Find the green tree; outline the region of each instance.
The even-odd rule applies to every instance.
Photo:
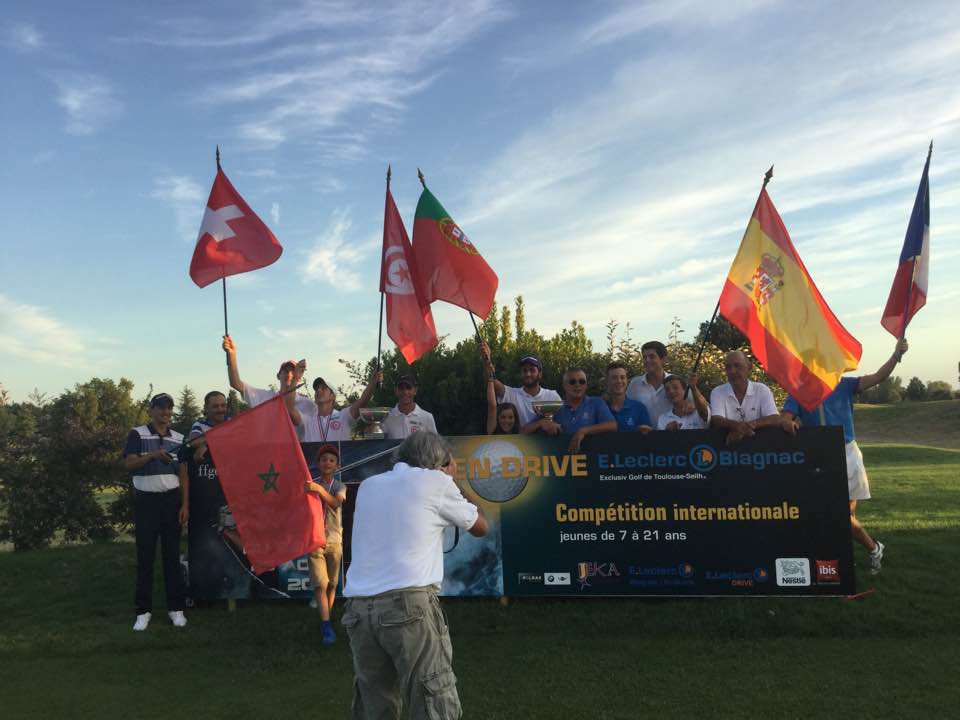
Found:
[[[906,389],[906,399],[912,401],[922,401],[926,399],[926,387],[919,377],[914,376],[910,380]]]
[[[950,400],[953,396],[953,390],[950,384],[945,381],[931,381],[927,384],[926,391],[926,400]]]
[[[173,429],[182,434],[186,435],[189,431],[194,421],[202,415],[202,409],[198,404],[195,394],[188,386],[184,386],[175,405],[173,419],[171,425]]]
[[[48,439],[40,431],[42,409],[30,403],[15,403],[0,406],[0,541],[10,542],[18,552],[44,546],[50,541],[58,527],[60,504],[56,486],[46,473],[43,461],[47,454]]]
[[[731,323],[718,313],[709,334],[707,341],[722,351],[738,350],[749,346],[749,340]],[[696,344],[702,343],[710,321],[700,323],[698,335],[695,339]]]
[[[900,376],[890,376],[885,379],[873,387],[869,388],[860,395],[860,402],[871,404],[892,404],[902,402],[905,393]]]
[[[227,398],[227,412],[229,416],[234,417],[238,415],[246,408],[246,404],[242,402],[238,394],[234,389],[230,389]]]

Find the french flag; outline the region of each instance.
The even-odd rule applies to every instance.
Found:
[[[930,206],[928,174],[932,149],[931,143],[906,234],[897,270],[880,324],[895,337],[900,338],[904,336],[906,327],[916,312],[926,304],[928,283]]]

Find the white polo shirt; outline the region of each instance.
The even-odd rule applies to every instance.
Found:
[[[530,395],[522,388],[504,386],[504,394],[498,401],[512,403],[517,409],[521,427],[537,419],[538,415],[534,410],[532,403],[536,401],[561,401],[562,399],[556,391],[541,387],[536,395]]]
[[[356,497],[351,544],[353,557],[346,575],[344,595],[348,597],[365,597],[403,588],[433,586],[439,590],[443,579],[443,530],[450,525],[468,531],[479,517],[477,507],[466,500],[451,477],[440,471],[413,467],[401,462],[387,472],[367,478],[360,485]]]
[[[404,414],[395,405],[390,411],[387,417],[381,424],[386,438],[391,439],[403,439],[416,432],[423,431],[437,432],[435,423],[432,414],[424,410],[415,404],[411,412]]]
[[[310,408],[300,408],[301,414],[301,424],[298,428],[298,434],[302,442],[333,442],[350,440],[352,436],[352,430],[356,421],[352,416],[349,407],[342,409],[335,409],[327,416],[320,416],[315,401]]]
[[[723,384],[713,389],[710,396],[710,407],[711,415],[725,418],[729,420],[749,422],[765,417],[779,414],[772,392],[766,385],[752,381],[748,381],[745,395],[742,403],[738,401],[730,383]]]
[[[681,416],[675,414],[672,409],[659,417],[657,424],[657,430],[666,430],[669,423],[677,422],[681,430],[706,429],[709,424],[710,414],[708,410],[708,416],[706,421],[701,417],[699,413],[695,410],[689,414]]]
[[[642,374],[631,379],[626,390],[626,396],[631,399],[642,402],[646,407],[650,418],[651,424],[656,427],[660,416],[665,413],[672,412],[672,402],[666,398],[663,383],[657,388],[647,382],[646,375]],[[664,380],[672,374],[665,373]]]
[[[241,394],[244,402],[251,407],[257,406],[277,396],[279,392],[269,389],[260,389],[243,382],[243,389]],[[316,407],[315,403],[312,399],[302,395],[297,394],[295,402],[297,409],[302,413],[307,412],[311,406],[316,412]]]

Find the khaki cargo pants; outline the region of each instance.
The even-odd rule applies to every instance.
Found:
[[[452,647],[445,618],[434,588],[412,588],[384,593],[378,596],[349,598],[341,621],[349,636],[353,657],[355,676],[352,716],[355,720],[393,720],[399,717],[404,703],[412,720],[457,720],[462,714],[452,664]]]

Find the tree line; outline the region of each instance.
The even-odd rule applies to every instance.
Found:
[[[132,514],[131,485],[120,456],[129,429],[148,421],[147,407],[153,388],[140,398],[134,397],[132,381],[94,378],[51,400],[37,390],[23,403],[12,403],[0,387],[0,540],[22,550],[45,546],[55,538],[67,541],[110,540],[130,525]],[[517,297],[512,305],[497,306],[479,327],[480,336],[490,345],[499,376],[507,385],[519,385],[519,358],[533,354],[543,362],[542,386],[560,389],[563,371],[576,366],[586,370],[590,394],[602,395],[606,366],[614,360],[626,364],[631,376],[642,373],[640,345],[629,324],[608,323],[605,347],[597,351],[579,321],[548,338],[526,325],[523,297]],[[451,345],[445,339],[411,368],[395,348],[380,358],[386,381],[375,393],[372,405],[394,405],[393,385],[396,378],[414,371],[420,383],[416,402],[434,414],[440,432],[451,435],[481,434],[485,429],[486,381],[475,336]],[[723,354],[734,349],[750,350],[745,338],[724,319],[718,318],[707,337],[699,370],[700,388],[705,394],[725,381]],[[864,394],[863,402],[887,403],[914,400],[948,399],[954,395],[948,382],[936,381],[926,384],[913,377],[904,389],[900,378],[892,377]],[[693,342],[682,342],[679,318],[673,318],[668,338],[667,371],[687,376],[691,370],[709,323],[702,323]],[[375,356],[363,362],[341,359],[350,380],[337,391],[342,405],[356,398],[377,364]],[[178,396],[172,427],[184,434],[202,413],[201,401],[188,386]],[[770,386],[779,405],[785,400],[785,392],[756,365],[753,378]],[[233,390],[228,393],[228,413],[236,416],[246,408]]]

